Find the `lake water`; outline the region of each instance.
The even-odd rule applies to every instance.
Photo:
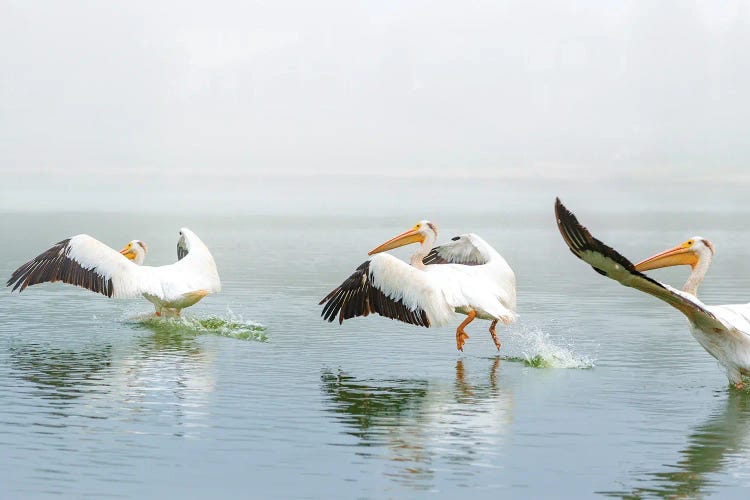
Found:
[[[597,236],[636,261],[699,234],[712,240],[718,252],[700,295],[709,304],[750,300],[750,220],[745,185],[665,185],[507,182],[351,179],[334,182],[306,179],[227,186],[194,204],[177,195],[130,210],[126,197],[110,186],[96,193],[105,211],[91,210],[73,186],[51,205],[5,205],[0,220],[0,274],[5,280],[17,266],[63,238],[84,231],[117,248],[136,237],[148,242],[151,266],[174,261],[178,228],[188,225],[212,248],[225,289],[185,311],[183,320],[153,320],[146,300],[115,301],[61,284],[35,286],[20,294],[0,293],[0,491],[2,498],[49,497],[107,498],[284,497],[304,498],[443,497],[697,497],[746,498],[750,480],[750,395],[729,390],[723,369],[690,337],[684,317],[661,302],[599,276],[566,249],[554,224],[553,203],[557,194]],[[427,217],[439,224],[443,241],[460,232],[477,232],[501,252],[517,273],[519,322],[498,332],[504,348],[498,358],[484,322],[473,322],[463,354],[455,350],[454,327],[423,329],[377,317],[359,318],[340,325],[321,321],[318,301],[350,274],[372,247]],[[681,268],[653,272],[658,279],[682,286],[688,270]],[[410,248],[394,252],[407,258]]]

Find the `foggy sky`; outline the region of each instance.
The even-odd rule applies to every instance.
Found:
[[[750,150],[747,121],[750,114],[750,9],[740,1],[461,1],[179,1],[77,2],[10,0],[0,5],[0,171],[15,178],[52,172],[69,176],[108,175],[229,175],[302,173],[525,177],[679,176],[692,179],[728,174],[745,178]]]

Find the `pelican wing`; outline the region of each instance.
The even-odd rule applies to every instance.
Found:
[[[465,234],[452,238],[451,242],[433,248],[423,259],[424,265],[437,264],[458,264],[474,266],[475,265],[482,265],[488,263],[488,258],[475,243],[472,238],[476,235]]]
[[[388,254],[383,253],[376,255],[358,267],[352,275],[323,299],[319,305],[325,304],[321,316],[331,323],[337,316],[340,323],[351,318],[375,313],[407,323],[426,327],[444,323],[453,315],[453,308],[449,306],[442,292],[433,279],[424,272],[405,263]]]
[[[170,266],[164,266],[172,271],[171,283],[184,292],[199,289],[215,293],[221,291],[221,281],[212,254],[200,238],[188,228],[184,227],[180,229],[180,237],[177,245],[178,261]],[[177,293],[177,290],[165,290],[166,294]],[[164,283],[165,288],[171,288],[169,283]]]
[[[189,253],[189,248],[188,243],[184,235],[182,235],[178,241],[177,246],[177,251],[178,261],[182,259]]]
[[[590,232],[578,222],[576,216],[565,207],[558,198],[555,205],[555,210],[558,227],[564,240],[573,254],[590,265],[596,272],[615,280],[623,285],[634,288],[654,296],[668,303],[682,312],[696,325],[722,331],[727,328],[703,303],[693,296],[657,281],[636,270],[634,265],[627,259],[615,250],[592,236]]]
[[[48,282],[61,282],[82,287],[109,297],[132,297],[147,293],[161,295],[160,287],[144,269],[129,260],[120,253],[88,235],[80,234],[59,242],[49,249],[23,265],[13,272],[6,284],[21,292],[28,286]]]

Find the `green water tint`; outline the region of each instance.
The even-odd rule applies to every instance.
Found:
[[[146,328],[157,334],[169,334],[186,336],[205,335],[214,335],[248,341],[267,342],[268,338],[265,332],[266,328],[262,325],[253,322],[234,319],[227,319],[215,316],[201,317],[184,316],[167,318],[154,316],[136,318],[133,322],[139,327]]]
[[[342,372],[336,374],[328,370],[323,370],[321,377],[322,391],[329,396],[334,403],[331,411],[344,415],[343,419],[353,430],[352,434],[364,440],[360,445],[368,445],[373,438],[368,431],[372,428],[394,426],[393,422],[407,414],[415,412],[420,407],[428,392],[428,380],[394,380],[379,384],[361,380]]]
[[[518,356],[502,356],[500,357],[503,361],[516,362],[522,363],[527,366],[535,368],[547,368],[554,367],[549,360],[546,359],[538,355],[530,358]]]
[[[586,369],[590,369],[594,367],[594,363],[585,359],[571,360],[554,357],[547,357],[538,354],[533,356],[501,356],[500,359],[504,361],[522,363],[528,367],[544,369],[545,368],[563,368]]]

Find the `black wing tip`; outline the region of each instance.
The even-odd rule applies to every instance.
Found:
[[[568,213],[570,213],[570,212],[561,201],[559,197],[555,197],[555,211],[558,215],[560,211],[564,211]]]
[[[596,238],[589,232],[587,228],[580,224],[576,216],[566,207],[562,203],[559,198],[556,198],[555,208],[558,226],[563,238],[573,254],[580,258],[583,251],[591,251],[596,252],[612,260],[632,274],[642,277],[658,285],[663,287],[663,285],[637,270],[634,264],[615,249]],[[608,277],[606,272],[593,266],[591,267],[598,273]]]
[[[364,315],[363,302],[358,309],[350,305],[350,301],[354,292],[358,290],[357,296],[367,292],[364,289],[364,277],[369,275],[369,259],[358,266],[356,270],[340,285],[333,290],[320,301],[317,305],[324,306],[320,316],[325,320],[331,323],[337,318],[341,325],[345,319],[357,316]]]
[[[394,319],[410,324],[429,327],[430,325],[426,312],[420,308],[413,310],[408,308],[401,299],[395,300],[370,283],[370,259],[361,264],[354,273],[317,304],[323,306],[321,317],[332,324],[337,318],[340,325],[346,320],[358,317],[364,317],[374,313],[390,319]]]
[[[57,243],[47,250],[24,264],[13,272],[5,286],[12,287],[11,293],[17,290],[19,294],[29,286],[51,282],[61,282],[81,287],[96,293],[100,293],[108,297],[112,297],[114,292],[112,278],[107,278],[98,272],[97,268],[85,268],[77,261],[69,257],[70,248],[69,244],[72,238],[68,238]]]
[[[557,225],[561,232],[563,231],[563,226],[569,226],[576,227],[576,229],[586,231],[586,229],[579,223],[577,218],[573,212],[564,205],[558,197],[555,202],[555,213]]]
[[[582,250],[593,249],[596,240],[592,237],[588,230],[578,222],[577,218],[557,197],[555,204],[555,215],[557,225],[563,239],[572,252],[580,258]]]
[[[574,213],[563,204],[559,197],[556,197],[555,204],[555,212],[558,224],[564,223],[565,221],[569,221],[572,219],[576,225],[580,225]]]
[[[564,205],[558,196],[555,202],[555,210],[556,220],[558,225],[569,224],[583,228],[578,221],[574,213]]]

